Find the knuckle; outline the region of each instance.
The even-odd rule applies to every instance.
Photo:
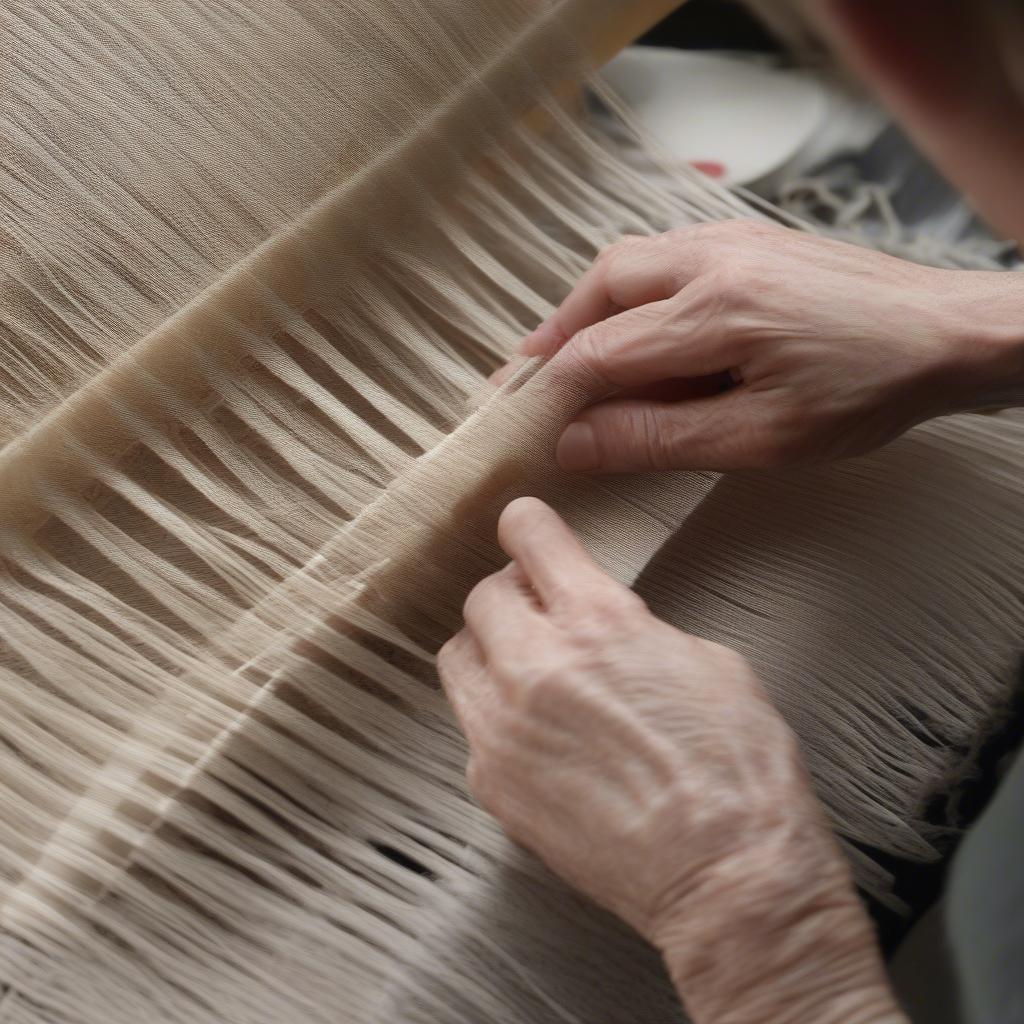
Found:
[[[496,582],[493,576],[489,576],[477,583],[466,597],[463,608],[464,617],[469,618],[480,612],[490,601]]]
[[[526,656],[519,656],[509,651],[493,652],[490,659],[490,667],[494,679],[502,693],[513,694],[522,688],[529,686],[538,670],[536,665]]]
[[[545,603],[552,608],[561,609],[570,609],[578,603],[580,596],[579,585],[566,579],[548,580],[545,585]]]
[[[436,666],[439,674],[444,675],[450,670],[455,654],[456,649],[454,636],[446,642],[438,651],[436,657]]]
[[[714,254],[733,248],[742,232],[737,227],[738,221],[733,219],[718,221],[713,221],[698,226],[696,230],[701,245]]]
[[[634,407],[631,415],[623,424],[623,434],[629,447],[638,453],[651,469],[662,470],[671,468],[674,450],[671,432],[664,429],[654,406],[645,405]]]
[[[646,236],[631,234],[621,236],[615,241],[601,248],[594,263],[606,263],[620,257],[627,252],[631,252],[650,240]]]
[[[779,232],[785,230],[772,223],[748,218],[734,218],[697,226],[699,242],[713,263],[719,264],[725,261],[732,261],[744,256],[749,247],[767,238],[776,238]]]
[[[528,718],[543,718],[545,714],[549,713],[553,705],[562,705],[575,699],[578,695],[580,687],[576,656],[568,655],[551,661],[543,666],[538,666],[530,675],[522,691],[523,711]]]
[[[646,618],[650,613],[647,603],[637,594],[626,586],[620,586],[616,588],[615,599],[617,606],[617,614],[630,617],[637,616]]]
[[[585,327],[574,337],[571,348],[571,356],[602,383],[611,386],[610,369],[607,357],[610,333],[604,321]]]
[[[588,652],[614,644],[616,640],[632,621],[637,621],[649,613],[646,605],[633,591],[610,582],[606,585],[593,588],[588,595],[586,602],[576,609],[569,624],[576,645]]]
[[[635,602],[642,604],[639,598],[632,591],[609,578],[604,581],[603,585],[591,589],[591,606],[600,611],[618,616],[633,610]]]
[[[738,306],[748,290],[749,278],[743,257],[730,254],[728,258],[718,263],[703,276],[703,284],[720,312]]]
[[[482,582],[476,584],[470,591],[463,603],[463,616],[465,620],[471,619],[479,608]]]

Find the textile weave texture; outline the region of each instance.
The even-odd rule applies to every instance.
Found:
[[[925,813],[962,776],[1009,700],[1024,617],[1023,423],[1012,417],[960,416],[919,428],[878,454],[829,468],[783,473],[568,480],[551,463],[553,439],[588,396],[549,368],[529,364],[495,395],[484,381],[613,239],[751,213],[741,201],[686,170],[648,176],[580,112],[578,88],[618,6],[610,0],[1,0],[5,71],[0,134],[0,1019],[7,1024],[419,1022],[666,1022],[681,1013],[656,958],[632,934],[569,892],[508,842],[465,793],[463,744],[438,687],[432,655],[455,629],[466,590],[502,562],[494,542],[495,515],[513,495],[539,494],[561,511],[599,559],[668,621],[747,653],[800,738],[818,790],[866,892],[899,908],[877,854],[929,862],[947,840]]]

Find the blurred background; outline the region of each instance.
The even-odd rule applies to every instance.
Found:
[[[993,235],[872,99],[840,72],[791,6],[766,0],[690,0],[605,68],[605,77],[672,160],[691,164],[726,184],[746,190],[831,234],[930,263],[992,269],[1019,265],[1021,256],[1017,246]]]

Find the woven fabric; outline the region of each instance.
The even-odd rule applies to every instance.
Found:
[[[540,494],[562,511],[602,562],[672,622],[747,651],[802,740],[817,784],[866,889],[893,902],[871,850],[926,861],[940,844],[923,811],[963,770],[1008,698],[1022,623],[1021,423],[1008,417],[961,417],[920,429],[880,454],[832,469],[764,475],[565,480],[551,464],[553,438],[588,396],[576,383],[530,364],[494,396],[483,381],[614,237],[747,213],[739,200],[688,173],[656,185],[579,114],[576,89],[589,70],[585,52],[618,15],[616,3],[187,0],[3,0],[6,87],[0,117],[0,531],[3,537],[0,589],[0,1019],[14,1023],[461,1021],[664,1021],[679,1011],[652,952],[513,850],[464,792],[462,742],[438,690],[432,653],[457,626],[463,594],[501,561],[493,540],[496,512],[515,494]]]

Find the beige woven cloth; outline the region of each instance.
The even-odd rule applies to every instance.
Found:
[[[620,12],[614,2],[508,0],[2,0],[5,83],[0,117],[0,551],[0,1019],[5,1023],[474,1021],[667,1021],[679,1012],[654,956],[633,937],[567,892],[504,840],[464,792],[462,743],[437,687],[431,654],[456,627],[465,590],[500,562],[493,540],[495,513],[514,494],[539,493],[562,511],[602,561],[668,620],[747,652],[797,732],[839,834],[863,847],[926,862],[938,849],[922,810],[962,773],[1009,697],[1022,627],[1024,425],[1012,418],[959,417],[921,428],[879,454],[832,468],[781,474],[563,480],[550,464],[553,437],[587,395],[533,365],[477,409],[484,378],[567,290],[599,247],[618,236],[744,213],[739,201],[686,173],[656,186],[579,115],[573,87],[588,71],[578,43]],[[849,846],[862,885],[887,900],[886,872]]]

